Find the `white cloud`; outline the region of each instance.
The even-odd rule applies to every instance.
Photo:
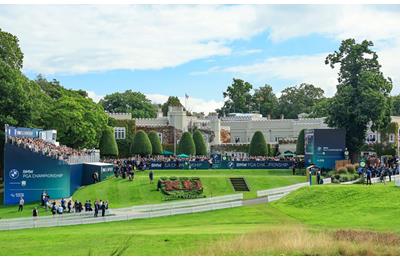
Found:
[[[193,97],[189,97],[186,103],[186,107],[189,111],[194,112],[203,112],[207,115],[210,112],[214,112],[216,108],[221,108],[223,105],[223,101],[210,100],[206,100],[198,98]],[[160,94],[145,94],[147,98],[151,100],[154,103],[160,104],[165,103],[168,99],[169,96]],[[185,106],[185,97],[178,97],[181,103]]]
[[[232,40],[249,38],[259,32],[258,28],[252,24],[256,21],[254,8],[250,6],[137,6],[41,6],[2,6],[0,13],[0,22],[2,29],[18,36],[25,55],[24,64],[24,69],[47,74],[58,73],[84,73],[92,71],[104,71],[118,69],[158,69],[177,66],[192,60],[202,59],[219,55],[228,55],[232,51],[226,44]]]
[[[258,81],[264,81],[275,78],[289,80],[294,80],[300,83],[306,82],[322,88],[327,96],[332,96],[335,92],[335,88],[337,81],[337,70],[333,70],[328,66],[323,63],[327,54],[316,54],[318,55],[306,56],[285,56],[266,59],[265,61],[249,65],[229,67],[221,70],[223,71],[248,76],[256,77]]]
[[[104,96],[96,94],[94,91],[85,91],[88,93],[88,97],[92,99],[94,102],[98,103]]]

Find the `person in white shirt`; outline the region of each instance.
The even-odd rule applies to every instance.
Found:
[[[21,197],[19,201],[18,213],[20,210],[22,212],[23,211],[24,201],[23,197]]]

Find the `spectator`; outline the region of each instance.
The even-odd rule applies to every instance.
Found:
[[[94,211],[94,217],[97,217],[98,216],[99,208],[99,203],[96,199],[95,203],[94,208],[95,213]]]
[[[71,211],[72,206],[72,202],[70,199],[67,204],[68,209],[68,213],[72,212]]]
[[[22,213],[24,205],[24,201],[23,197],[20,197],[18,211],[19,213],[21,211]]]
[[[36,207],[35,207],[32,212],[32,216],[35,218],[36,217],[38,217],[38,211]]]
[[[372,174],[370,169],[368,168],[366,172],[367,182],[367,186],[368,184],[372,185],[371,178],[371,174]]]
[[[150,170],[149,175],[150,184],[153,183],[154,174],[152,170]]]
[[[101,206],[102,216],[103,218],[105,216],[105,212],[106,208],[105,202],[101,202]]]

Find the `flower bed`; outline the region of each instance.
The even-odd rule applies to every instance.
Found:
[[[204,198],[205,196],[203,193],[203,187],[200,178],[196,177],[186,178],[188,177],[179,177],[181,178],[173,177],[161,177],[158,183],[157,187],[161,192],[164,196],[164,200],[185,199]]]

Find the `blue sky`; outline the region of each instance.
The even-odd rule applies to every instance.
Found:
[[[0,10],[0,28],[17,36],[24,53],[24,71],[31,79],[40,73],[50,79],[55,78],[68,88],[87,90],[92,98],[96,100],[109,93],[130,89],[144,93],[155,103],[164,102],[169,95],[183,97],[186,92],[189,96],[189,110],[209,112],[222,105],[223,101],[222,93],[234,78],[242,78],[257,87],[270,83],[277,95],[286,87],[306,82],[323,88],[328,96],[334,95],[337,73],[324,64],[324,57],[338,48],[342,39],[351,37],[359,40],[368,39],[374,41],[385,74],[394,79],[395,87],[392,93],[398,93],[399,73],[397,66],[400,50],[400,12],[398,8],[369,6],[266,6],[237,5],[233,6],[41,6],[8,6]]]

